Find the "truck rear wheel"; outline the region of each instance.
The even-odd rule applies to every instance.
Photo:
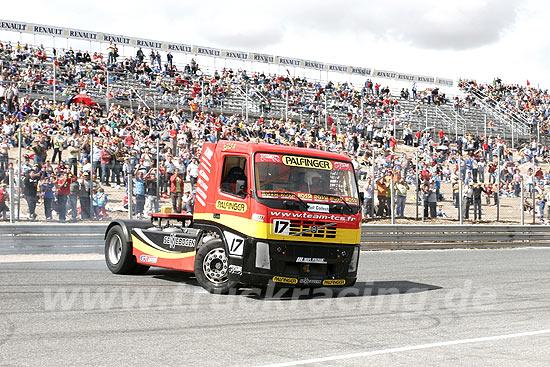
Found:
[[[239,283],[228,280],[228,273],[229,261],[223,243],[221,239],[212,239],[200,247],[195,258],[195,275],[200,285],[206,290],[211,293],[227,294],[231,288],[233,288]]]
[[[115,225],[107,232],[105,243],[105,258],[107,266],[112,273],[117,274],[144,274],[149,268],[148,266],[137,264],[132,252],[132,246],[121,227],[119,225]]]

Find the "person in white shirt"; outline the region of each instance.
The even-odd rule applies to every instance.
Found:
[[[187,167],[187,174],[190,180],[192,187],[195,187],[197,180],[199,172],[199,168],[197,159],[195,158],[194,157]]]

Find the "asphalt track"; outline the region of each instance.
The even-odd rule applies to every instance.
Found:
[[[187,366],[335,366],[550,366],[550,248],[531,249],[365,252],[361,254],[359,282],[355,288],[337,293],[322,290],[293,297],[291,292],[257,295],[254,290],[242,290],[236,295],[222,296],[205,293],[191,276],[167,270],[154,270],[142,276],[116,276],[107,271],[100,254],[70,255],[0,255],[0,366],[44,365],[142,366],[146,365]]]

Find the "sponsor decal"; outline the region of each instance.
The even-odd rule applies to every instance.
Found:
[[[350,163],[335,161],[331,163],[333,163],[333,168],[334,170],[353,171],[352,166]]]
[[[242,275],[242,266],[234,265],[229,265],[228,270],[230,274],[241,275]]]
[[[259,193],[261,197],[266,198],[279,198],[279,193],[274,192],[270,191],[258,191],[258,195]]]
[[[264,222],[265,218],[265,215],[254,213],[252,215],[252,220],[260,222]]]
[[[281,155],[276,154],[260,153],[256,156],[256,162],[266,162],[281,163]]]
[[[145,255],[140,255],[140,261],[142,262],[153,263],[157,263],[158,259],[159,258],[155,256]]]
[[[302,278],[300,279],[299,279],[298,283],[304,285],[320,285],[322,284],[322,280],[312,279],[306,278]]]
[[[222,148],[222,152],[223,152],[237,148],[236,147],[236,143],[228,143],[224,144]]]
[[[296,193],[298,197],[299,197],[304,200],[313,200],[313,195],[309,193],[303,193],[299,192],[301,193]]]
[[[309,157],[289,156],[282,156],[282,162],[284,165],[291,166],[307,168],[311,168],[325,170],[332,170],[332,162],[328,160],[313,158]]]
[[[293,219],[300,219],[317,220],[341,222],[354,222],[358,220],[358,217],[354,216],[347,216],[335,214],[318,214],[314,213],[294,212],[274,211],[270,211],[270,217],[279,217],[278,219],[288,218]]]
[[[175,233],[163,237],[163,243],[164,245],[168,245],[171,249],[173,249],[177,246],[186,247],[195,247],[195,239],[191,238],[179,237],[177,237]]]
[[[242,212],[240,213],[246,212],[247,208],[247,207],[246,203],[230,201],[222,200],[217,200],[216,203],[216,209],[217,209],[236,212]]]
[[[296,262],[299,263],[309,263],[322,264],[326,264],[327,262],[325,258],[319,258],[301,257],[297,257]]]
[[[292,278],[279,276],[275,276],[271,279],[275,282],[279,283],[292,284],[296,284],[298,283],[298,279],[296,278]]]
[[[308,203],[307,205],[308,211],[318,212],[329,213],[329,205],[317,204]]]
[[[329,201],[329,197],[324,195],[314,195],[314,200],[317,201],[322,201],[327,202]]]
[[[345,285],[346,281],[345,279],[331,279],[327,280],[324,280],[322,284],[328,286],[340,286]]]

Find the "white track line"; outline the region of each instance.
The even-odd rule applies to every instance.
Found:
[[[10,263],[33,262],[48,262],[71,261],[81,261],[100,260],[104,260],[104,254],[98,254],[92,253],[90,254],[18,254],[0,255],[0,263]]]
[[[283,367],[303,365],[315,363],[329,362],[332,361],[370,356],[403,352],[424,349],[463,344],[474,343],[523,337],[546,334],[550,334],[550,329],[543,330],[493,336],[458,340],[426,344],[409,346],[370,351],[339,355],[333,356],[286,362],[264,365],[261,367]]]

